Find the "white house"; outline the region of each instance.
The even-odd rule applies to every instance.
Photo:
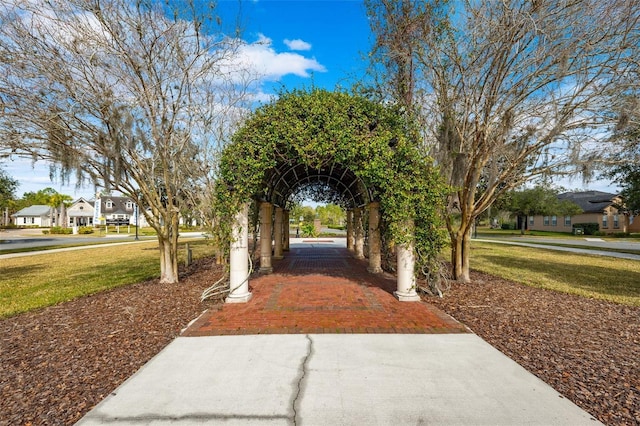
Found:
[[[111,195],[97,194],[97,199],[93,203],[93,224],[98,225],[136,225],[136,220],[138,220],[140,228],[148,226],[142,211],[137,212],[137,207],[135,203],[131,198],[124,196],[115,196]]]
[[[94,201],[86,200],[85,198],[81,197],[72,204],[66,211],[70,227],[79,226],[93,226],[94,214]]]
[[[35,205],[24,208],[17,212],[11,215],[14,219],[14,224],[17,226],[48,227],[51,226],[50,220],[51,207],[46,205]],[[54,226],[55,224],[55,218],[58,214],[54,214]]]

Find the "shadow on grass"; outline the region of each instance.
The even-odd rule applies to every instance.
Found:
[[[1,281],[12,280],[16,280],[22,278],[26,275],[35,273],[44,270],[50,266],[43,264],[28,264],[30,265],[18,266],[1,267],[0,270]]]

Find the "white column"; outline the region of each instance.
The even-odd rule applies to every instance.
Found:
[[[380,204],[377,202],[373,202],[368,205],[369,215],[369,219],[368,223],[369,233],[368,247],[369,251],[369,264],[368,271],[372,273],[378,273],[382,272],[381,263],[381,241],[379,223],[380,219],[379,208]]]
[[[273,259],[279,260],[283,258],[283,209],[280,207],[276,207],[275,212],[274,235],[274,254]]]
[[[415,256],[413,243],[397,244],[397,290],[393,295],[400,301],[408,301],[406,302],[420,301],[420,298],[416,291],[415,266]],[[413,220],[407,222],[408,229],[413,229]]]
[[[283,250],[285,251],[289,251],[290,249],[290,214],[289,210],[284,210],[283,225],[284,229],[283,240]]]
[[[262,202],[260,206],[260,272],[265,273],[271,273],[273,269],[271,261],[272,251],[272,239],[271,235],[272,215],[272,211],[273,205],[268,202]]]
[[[362,220],[362,209],[358,208],[354,208],[354,222],[355,244],[355,257],[359,259],[364,259],[364,234]]]
[[[249,272],[248,261],[249,257],[248,244],[248,214],[249,206],[246,202],[240,209],[235,218],[235,222],[232,231],[232,239],[230,249],[230,293],[226,299],[226,303],[243,303],[247,302],[251,299],[252,295],[249,291],[249,282],[248,278]]]
[[[346,222],[347,242],[346,240],[347,245],[347,249],[352,250],[353,252],[355,243],[354,241],[353,224],[353,210],[349,209],[351,210],[347,210],[346,215]]]

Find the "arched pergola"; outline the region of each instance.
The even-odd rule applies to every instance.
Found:
[[[381,273],[381,222],[388,229],[397,254],[397,289],[394,294],[400,301],[417,301],[415,274],[415,223],[424,224],[425,212],[432,212],[439,189],[433,187],[434,175],[429,159],[420,153],[408,139],[408,126],[396,109],[345,93],[314,90],[310,92],[296,92],[284,94],[275,102],[258,109],[234,136],[233,142],[223,151],[218,189],[219,204],[230,220],[229,236],[230,252],[230,289],[227,302],[247,302],[251,297],[248,284],[248,215],[250,200],[256,201],[260,209],[260,236],[274,236],[274,242],[269,238],[260,238],[260,271],[266,273],[272,272],[272,258],[280,259],[288,248],[288,211],[293,196],[305,188],[321,189],[325,201],[337,203],[347,210],[347,246],[357,258],[365,258],[364,245],[363,215],[368,214],[368,268],[371,273]]]

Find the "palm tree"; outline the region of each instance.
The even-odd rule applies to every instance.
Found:
[[[73,200],[71,196],[65,194],[61,194],[50,188],[45,189],[49,195],[47,204],[50,208],[50,225],[53,226],[54,220],[54,216],[57,209],[60,208],[60,213],[58,217],[57,225],[63,227],[67,228],[66,213],[66,207],[70,205]]]

